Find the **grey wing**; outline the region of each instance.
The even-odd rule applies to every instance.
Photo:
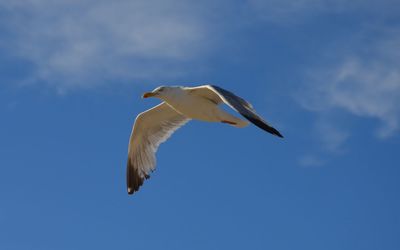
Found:
[[[155,170],[156,161],[155,154],[160,144],[167,140],[177,129],[185,124],[189,119],[177,112],[167,104],[164,102],[142,113],[137,116],[132,130],[128,150],[127,170],[126,177],[128,194],[132,194],[139,189],[145,179],[149,178],[151,172]]]
[[[196,92],[217,104],[222,102],[226,104],[238,112],[245,117],[245,118],[258,127],[270,133],[279,137],[283,137],[280,132],[270,125],[262,118],[257,114],[252,105],[242,98],[236,95],[229,91],[217,86],[213,85],[205,85],[197,87],[190,88],[191,91]]]

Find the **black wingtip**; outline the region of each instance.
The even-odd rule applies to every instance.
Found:
[[[267,132],[278,137],[283,138],[284,138],[282,134],[277,130],[273,127],[270,126],[266,123],[260,119],[255,119],[255,118],[250,116],[244,115],[249,121],[258,127]]]
[[[273,134],[281,138],[283,138],[285,137],[281,134],[280,133],[278,130],[277,133]]]
[[[271,126],[269,131],[266,131],[278,137],[283,138],[285,137],[279,132],[279,131],[272,127]]]
[[[128,158],[127,164],[126,179],[127,187],[127,191],[128,195],[131,195],[138,191],[141,186],[143,185],[144,179],[144,178],[141,178],[131,163],[130,159]],[[149,179],[149,175],[147,175],[146,174],[145,179]]]

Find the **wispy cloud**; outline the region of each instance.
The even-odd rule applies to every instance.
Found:
[[[325,50],[317,52],[320,56],[317,64],[304,66],[306,72],[303,85],[296,97],[304,108],[316,114],[312,128],[315,133],[315,141],[317,146],[314,150],[310,148],[310,152],[300,157],[298,163],[303,166],[323,165],[327,162],[323,160],[333,154],[335,155],[346,152],[346,142],[356,131],[351,123],[357,119],[368,121],[377,120],[380,124],[375,133],[381,139],[396,135],[400,129],[400,38],[399,25],[393,20],[398,20],[398,13],[400,6],[391,1],[333,1],[305,0],[292,5],[281,15],[281,19],[276,18],[275,21],[294,22],[299,16],[302,21],[322,13],[349,14],[356,15],[359,21],[357,30],[345,37],[341,36],[326,45]],[[285,5],[285,1],[279,4]]]
[[[378,131],[378,135],[383,138],[392,135],[399,130],[400,112],[400,33],[393,31],[380,37],[371,44],[365,45],[358,54],[346,55],[333,66],[319,68],[312,72],[312,83],[309,87],[309,91],[307,99],[303,103],[306,108],[319,112],[328,112],[333,109],[340,109],[356,116],[363,117],[374,118],[381,121],[381,126]]]
[[[75,1],[26,0],[28,1],[0,1],[0,18],[1,22],[0,29],[7,31],[7,37],[3,37],[1,45],[3,50],[28,62],[35,68],[34,76],[30,79],[43,81],[64,88],[80,86],[88,87],[103,82],[108,79],[119,80],[142,79],[155,79],[157,75],[164,78],[181,74],[185,70],[184,63],[191,61],[209,49],[210,43],[206,35],[213,30],[205,27],[207,18],[198,6],[177,0],[95,1]]]
[[[325,163],[319,156],[311,154],[308,154],[301,157],[300,157],[298,161],[301,166],[306,167],[319,167],[323,165]]]
[[[323,146],[325,151],[332,153],[338,153],[343,152],[343,143],[348,139],[349,135],[346,131],[342,129],[334,122],[329,119],[320,119],[314,124],[315,128],[318,135],[318,140]]]
[[[358,47],[344,48],[329,48],[336,55],[332,54],[319,65],[310,69],[307,82],[304,89],[297,97],[304,108],[316,114],[314,129],[316,133],[316,140],[320,146],[316,152],[312,153],[313,157],[329,154],[335,154],[344,152],[345,144],[348,138],[354,133],[354,129],[349,121],[353,116],[362,119],[375,119],[381,123],[375,134],[382,139],[396,134],[400,129],[400,33],[397,29],[383,30],[365,32],[362,38],[356,38]],[[300,165],[313,165],[313,161],[307,155],[298,160]]]
[[[360,13],[387,16],[385,15],[396,14],[400,9],[396,3],[396,0],[385,0],[381,1],[369,0],[355,0],[351,1],[343,0],[299,0],[295,1],[291,0],[247,0],[248,4],[259,17],[264,20],[276,23],[290,23],[290,24],[302,22],[306,20],[312,20],[312,18],[322,14],[343,13]]]
[[[261,16],[262,22],[279,22],[291,20],[296,22],[315,13],[338,12],[367,8],[375,13],[384,10],[390,12],[397,7],[389,8],[390,4],[379,4],[371,0],[365,1],[357,0],[350,3],[346,1],[301,0],[297,1],[259,0],[250,0],[233,6],[229,1],[221,1],[217,4],[212,1],[203,1],[199,2],[175,0],[138,0],[134,1],[124,0],[114,1],[96,0],[63,0],[59,1],[43,0],[8,1],[0,0],[0,30],[2,34],[0,45],[0,52],[20,58],[23,62],[31,65],[27,82],[43,82],[61,89],[96,86],[103,83],[139,80],[165,80],[186,74],[196,68],[201,68],[202,59],[213,51],[213,47],[218,47],[219,36],[223,37],[226,27],[234,29],[232,24],[247,25],[253,22],[242,22],[237,19],[248,19],[260,21],[256,16]],[[222,20],[225,24],[223,30],[217,22]],[[189,67],[188,65],[200,65],[200,67]]]

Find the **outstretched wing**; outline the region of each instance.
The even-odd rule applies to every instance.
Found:
[[[229,91],[214,85],[204,85],[199,87],[187,88],[193,93],[202,96],[217,104],[224,103],[231,107],[245,117],[245,118],[258,127],[270,133],[279,137],[283,137],[280,132],[270,125],[262,118],[257,114],[252,105],[242,98],[236,95]]]
[[[190,120],[188,118],[178,113],[167,104],[164,102],[142,113],[137,116],[131,133],[128,151],[127,171],[126,175],[127,179],[127,188],[128,194],[132,194],[139,189],[145,179],[149,178],[150,173],[154,171],[156,162],[155,154],[159,145],[165,141],[180,127]]]

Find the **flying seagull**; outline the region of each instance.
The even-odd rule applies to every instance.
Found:
[[[218,108],[223,102],[238,112],[249,121],[258,127],[278,137],[283,137],[278,131],[257,115],[251,104],[229,91],[214,85],[203,85],[196,87],[168,86],[158,87],[152,91],[144,94],[142,98],[156,97],[162,100],[162,103],[154,107],[139,114],[136,118],[129,141],[127,167],[127,189],[128,195],[138,191],[144,180],[149,178],[151,172],[155,170],[156,161],[155,154],[159,145],[165,141],[179,128],[192,119],[210,122],[220,122],[241,128],[247,126],[248,122],[238,118]]]

